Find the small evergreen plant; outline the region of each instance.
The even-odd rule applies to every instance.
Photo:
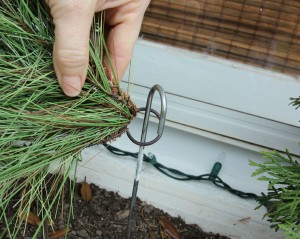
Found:
[[[300,165],[297,160],[293,160],[291,154],[286,150],[286,157],[276,151],[270,152],[262,152],[263,156],[266,160],[262,163],[258,163],[250,160],[250,165],[258,167],[258,168],[253,174],[254,177],[260,175],[259,180],[268,182],[268,193],[266,194],[262,193],[262,196],[258,198],[259,205],[258,208],[262,206],[267,206],[268,210],[266,215],[271,223],[271,227],[277,230],[282,229],[284,234],[286,235],[286,239],[300,239]],[[297,108],[300,106],[300,97],[296,98],[291,98],[292,102],[291,104]]]
[[[103,54],[109,57],[104,41],[102,15],[95,17],[91,32],[91,38],[89,51],[90,57],[87,80],[83,89],[78,97],[70,98],[64,95],[58,84],[52,64],[52,48],[54,40],[54,27],[51,16],[43,0],[0,0],[0,93],[1,97],[0,106],[0,223],[5,226],[5,230],[0,230],[0,238],[16,238],[24,232],[19,230],[33,220],[32,215],[36,215],[41,220],[37,223],[37,229],[32,238],[37,238],[45,221],[49,222],[50,231],[58,211],[59,204],[65,198],[64,185],[71,182],[70,177],[72,170],[76,170],[81,151],[91,145],[107,142],[114,139],[127,130],[127,126],[136,114],[136,109],[134,104],[126,93],[121,90],[117,79],[113,72],[111,65],[103,66],[102,61]],[[71,204],[68,222],[71,217],[72,208]],[[69,194],[72,200],[73,194],[72,190]],[[13,215],[9,210],[13,209]]]

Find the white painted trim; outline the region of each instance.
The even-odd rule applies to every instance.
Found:
[[[297,143],[300,139],[300,132],[299,123],[300,115],[293,107],[288,106],[290,97],[299,95],[300,89],[300,81],[295,78],[254,67],[180,49],[146,41],[139,39],[134,56],[130,79],[134,82],[129,92],[138,106],[144,106],[149,89],[153,85],[159,83],[168,93],[168,115],[169,125],[211,138],[219,138],[248,149],[257,149],[269,148],[284,151],[287,147],[292,154],[300,155],[300,148]],[[123,78],[128,80],[128,74]],[[122,87],[127,85],[125,80]],[[158,105],[158,100],[153,105]]]

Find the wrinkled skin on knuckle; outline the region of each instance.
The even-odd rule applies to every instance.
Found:
[[[68,16],[79,16],[84,17],[84,15],[89,14],[91,11],[94,12],[95,4],[95,0],[84,0],[86,1],[78,0],[48,0],[47,3],[49,6],[51,10],[51,15],[53,16],[54,20],[54,21],[58,21],[62,18],[68,18]]]
[[[84,50],[72,49],[63,49],[55,51],[55,58],[57,62],[58,66],[58,67],[62,67],[66,69],[83,69],[87,67],[89,55],[87,54],[89,53]]]
[[[123,9],[127,8],[129,11],[137,13],[143,12],[148,6],[151,0],[103,0],[97,2],[96,9],[95,11],[97,12],[105,10],[116,9]]]
[[[131,22],[140,21],[143,17],[144,13],[150,2],[150,0],[133,0],[129,1],[125,1],[127,2],[118,8],[112,8],[107,10],[107,15],[106,20],[108,24],[114,26],[121,23],[126,22]]]

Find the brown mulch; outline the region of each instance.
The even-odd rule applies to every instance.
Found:
[[[119,196],[118,193],[104,190],[93,184],[90,185],[92,196],[90,201],[85,201],[82,196],[80,188],[82,184],[76,184],[76,188],[74,196],[74,217],[71,221],[71,229],[68,234],[68,238],[73,239],[122,239],[126,237],[128,209],[130,204],[130,199]],[[131,232],[131,239],[221,239],[231,239],[221,235],[203,231],[198,225],[185,223],[180,217],[172,217],[167,213],[138,199],[137,198],[136,208],[133,226]],[[53,227],[57,232],[64,230],[67,216],[63,217],[59,216],[61,209],[60,208],[57,218],[54,223]],[[37,225],[28,225],[25,234],[17,238],[27,239],[31,238],[36,229]],[[69,197],[65,197],[65,201],[63,208],[66,216],[70,206]],[[64,238],[62,237],[52,237],[58,235],[53,233],[49,225],[49,232],[50,238]],[[43,238],[41,234],[38,238]],[[10,238],[6,236],[5,238]]]

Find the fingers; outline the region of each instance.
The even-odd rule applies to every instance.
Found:
[[[107,45],[111,60],[118,79],[121,79],[131,59],[135,42],[138,36],[140,30],[143,17],[146,9],[149,4],[150,0],[87,0],[83,1],[79,0],[46,0],[51,10],[55,26],[55,41],[53,51],[53,61],[56,74],[60,85],[67,96],[75,96],[79,94],[83,85],[87,74],[89,55],[89,38],[92,21],[95,11],[102,10],[109,8],[107,12],[106,22],[111,28],[108,34]]]
[[[87,73],[89,54],[89,42],[90,30],[95,9],[96,1],[92,0],[79,1],[75,0],[48,0],[48,4],[50,7],[55,26],[55,41],[53,51],[53,59],[55,71],[60,85],[66,95],[71,96],[75,96],[79,94],[84,83]]]
[[[132,1],[117,8],[107,10],[106,15],[106,22],[111,28],[108,34],[107,45],[111,61],[116,73],[118,79],[120,80],[123,76],[129,64],[132,57],[134,46],[139,34],[144,14],[147,7],[150,1],[146,0],[139,1]]]

